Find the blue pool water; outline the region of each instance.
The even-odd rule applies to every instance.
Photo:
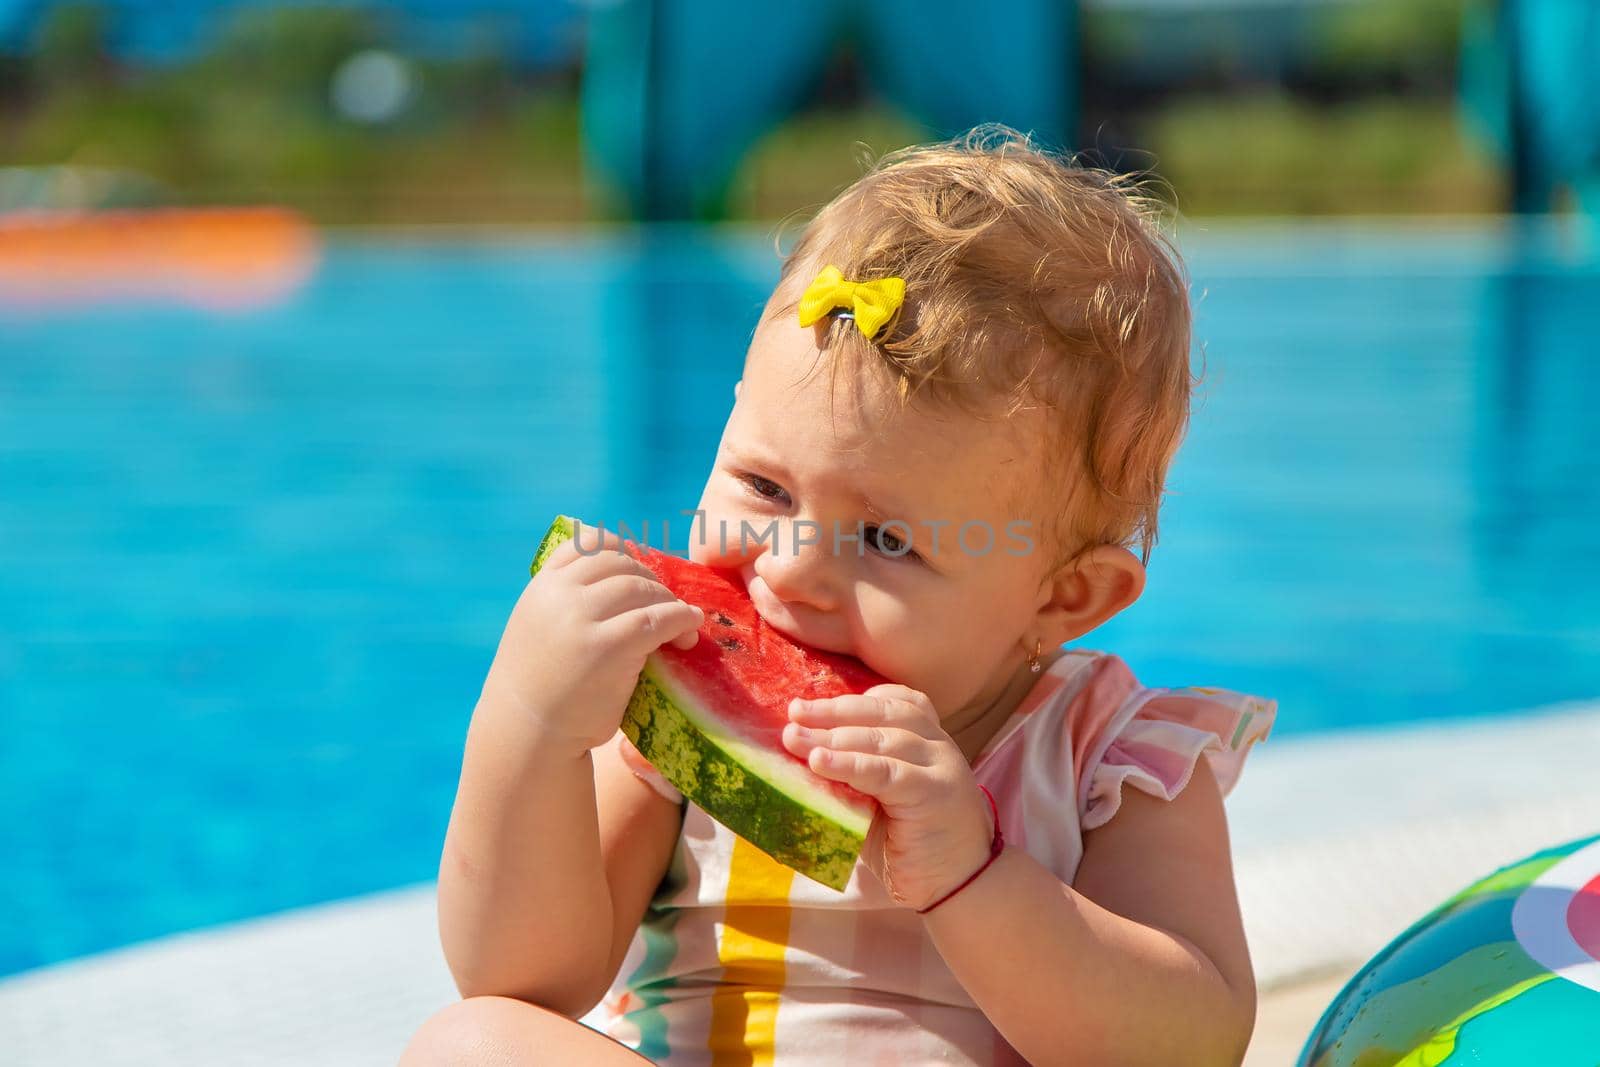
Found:
[[[753,321],[777,268],[767,235],[664,229],[644,235],[478,242],[339,237],[307,288],[272,309],[226,315],[163,305],[0,311],[0,854],[0,974],[176,931],[432,878],[471,708],[538,537],[556,511],[611,521],[673,514],[697,501]],[[1556,231],[1253,229],[1188,235],[1208,375],[1189,441],[1178,462],[1146,598],[1085,643],[1121,652],[1151,684],[1216,684],[1279,697],[1282,735],[1421,719],[1495,714],[1600,693],[1600,359],[1600,260]]]

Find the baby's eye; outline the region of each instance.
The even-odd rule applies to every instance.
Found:
[[[740,476],[752,493],[764,499],[771,500],[782,500],[786,495],[782,487],[768,479],[752,473],[747,473]]]
[[[891,531],[884,527],[870,525],[863,528],[863,542],[887,556],[911,559],[919,558],[906,542]]]

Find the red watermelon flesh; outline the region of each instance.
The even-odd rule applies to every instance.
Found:
[[[769,625],[755,609],[737,574],[635,545],[636,556],[680,599],[703,608],[706,616],[695,647],[684,651],[668,644],[650,655],[625,713],[621,729],[655,768],[687,797],[720,822],[779,861],[824,884],[842,890],[850,878],[875,809],[875,801],[848,786],[822,778],[783,745],[781,735],[790,699],[816,699],[861,692],[886,681],[856,659],[803,646]],[[561,515],[551,524],[531,567],[535,574],[550,550],[576,534],[577,521]]]

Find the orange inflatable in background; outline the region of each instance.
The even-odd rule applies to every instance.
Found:
[[[78,213],[30,212],[0,215],[0,305],[60,305],[123,299],[176,301],[216,309],[244,309],[264,306],[290,295],[313,274],[319,257],[320,242],[314,228],[298,213],[279,207],[179,208]]]

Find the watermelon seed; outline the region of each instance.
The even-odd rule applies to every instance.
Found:
[[[741,649],[743,647],[741,642],[737,638],[730,636],[716,638],[716,643],[727,650],[734,651]]]
[[[733,626],[733,620],[721,611],[717,611],[713,613],[713,617],[717,623],[726,626]]]

